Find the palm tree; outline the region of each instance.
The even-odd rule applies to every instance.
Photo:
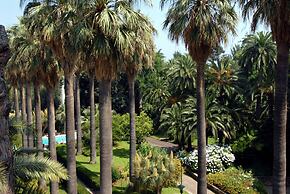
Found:
[[[23,42],[20,46],[21,52],[16,54],[21,55],[21,58],[28,59],[26,64],[25,62],[26,75],[28,80],[34,83],[35,91],[35,109],[36,127],[38,135],[38,142],[37,147],[39,150],[43,150],[42,139],[41,112],[40,95],[40,84],[44,84],[46,86],[48,95],[48,117],[49,139],[50,158],[57,161],[56,154],[55,131],[55,119],[54,96],[54,91],[59,79],[58,75],[58,70],[57,65],[54,60],[52,56],[51,50],[39,41],[39,36],[38,32],[34,32],[34,34],[29,34],[27,30],[22,35]],[[56,182],[52,182],[51,187],[51,193],[58,193],[58,185]],[[25,28],[27,27],[24,25],[29,25],[31,21],[27,17],[21,18],[21,23]],[[38,154],[42,155],[41,153]]]
[[[289,1],[285,0],[271,0],[267,1],[257,0],[238,0],[243,10],[243,15],[245,20],[251,14],[253,14],[252,29],[255,30],[258,22],[263,22],[271,28],[273,38],[276,42],[277,50],[277,64],[275,68],[275,74],[274,111],[274,151],[273,176],[273,193],[286,193],[286,134],[287,112],[288,67],[290,38],[289,27],[290,29],[289,20],[290,14]]]
[[[144,17],[143,21],[140,21],[139,25],[133,31],[135,42],[133,51],[129,56],[125,56],[124,63],[125,63],[124,67],[123,67],[128,79],[129,93],[129,104],[130,126],[130,156],[129,167],[130,179],[132,183],[134,175],[134,161],[136,153],[136,141],[135,118],[135,81],[138,71],[143,67],[148,67],[152,66],[154,54],[155,53],[154,48],[153,35],[155,31],[156,31],[151,23]]]
[[[169,79],[172,84],[170,85],[171,87],[172,95],[177,97],[180,101],[181,100],[187,97],[194,90],[196,85],[195,80],[196,73],[195,68],[196,70],[196,65],[192,60],[190,56],[188,55],[175,54],[175,57],[171,60],[169,62],[167,71],[167,75]]]
[[[5,30],[4,26],[0,25],[0,57],[1,55],[0,62],[0,88],[2,92],[0,97],[2,100],[1,99],[0,110],[0,119],[1,123],[0,132],[1,139],[0,140],[0,161],[4,166],[4,167],[7,171],[6,170],[7,173],[2,176],[5,181],[7,185],[7,188],[6,193],[9,194],[14,192],[14,180],[12,176],[12,167],[13,159],[10,139],[9,136],[9,129],[8,125],[9,113],[9,108],[8,95],[6,84],[4,80],[4,69],[8,61],[10,52],[9,47],[8,37]],[[3,184],[0,184],[1,188],[2,188]]]
[[[243,41],[243,46],[241,51],[239,63],[242,67],[242,71],[248,78],[251,84],[251,89],[250,93],[256,97],[256,116],[258,120],[261,116],[262,110],[262,100],[263,94],[268,94],[268,98],[272,99],[274,76],[274,71],[276,64],[276,49],[270,33],[260,32],[256,34],[251,34],[246,37]]]
[[[22,123],[26,126],[27,121],[26,106],[25,83],[25,79],[26,80],[24,71],[22,70],[25,68],[19,68],[19,65],[22,64],[22,59],[21,57],[17,57],[18,55],[20,56],[20,51],[19,46],[20,46],[23,39],[21,33],[23,33],[23,27],[21,26],[14,26],[7,32],[9,32],[10,42],[11,52],[12,50],[13,55],[11,56],[6,68],[6,77],[12,78],[11,80],[9,79],[12,84],[18,81],[20,86],[21,106],[21,111]],[[27,139],[27,135],[26,133],[27,131],[25,126],[22,132],[22,141],[23,147],[27,147],[28,146]],[[11,64],[10,61],[14,61]]]
[[[89,84],[90,106],[90,163],[95,165],[96,161],[97,152],[96,149],[96,141],[97,141],[96,137],[95,112],[95,97],[94,93],[95,89],[94,83],[95,85],[95,74],[96,68],[95,59],[95,55],[91,53],[92,48],[93,50],[93,45],[91,40],[93,39],[93,33],[90,29],[81,27],[85,23],[79,23],[80,27],[78,28],[77,29],[76,33],[78,34],[82,34],[76,42],[77,45],[81,45],[81,47],[82,48],[78,49],[84,51],[79,53],[80,60],[79,61],[80,64],[88,75],[89,77]]]
[[[26,102],[27,120],[27,136],[28,146],[29,148],[33,148],[34,146],[34,136],[33,132],[34,132],[33,128],[32,107],[32,99],[31,82],[29,81],[27,81],[26,86]]]
[[[173,1],[169,0],[161,0],[161,8],[168,2],[172,4],[171,5],[167,13],[166,19],[164,23],[164,27],[169,27],[169,35],[172,40],[176,40],[178,42],[181,38],[183,39],[191,57],[197,64],[196,86],[197,88],[197,101],[198,147],[198,194],[206,194],[206,154],[205,147],[206,143],[205,108],[205,97],[204,74],[206,61],[208,59],[213,48],[217,47],[221,42],[225,41],[229,32],[234,32],[237,17],[233,8],[228,0],[219,1],[219,0],[208,1],[204,0],[199,1],[187,0],[186,1],[182,0]]]
[[[13,173],[11,176],[12,180],[16,180],[13,183],[13,191],[15,190],[16,193],[42,193],[46,192],[43,187],[40,186],[38,180],[51,181],[58,181],[61,179],[67,179],[67,172],[65,168],[61,164],[56,161],[52,160],[48,158],[36,156],[31,154],[35,151],[30,149],[28,150],[18,150],[14,151],[13,156],[13,160],[11,170]],[[5,163],[1,161],[0,164],[0,192],[5,193],[9,192],[9,187],[8,189],[6,180],[1,178],[7,174],[7,170],[5,168]],[[28,152],[31,155],[27,155]]]
[[[80,89],[79,80],[80,72],[76,72],[75,78],[74,82],[75,82],[74,98],[75,106],[75,126],[77,133],[77,155],[81,155],[82,153],[82,138],[81,121],[81,115],[80,98]]]
[[[220,100],[219,101],[222,105],[226,105],[227,103],[227,99],[231,98],[231,96],[239,89],[235,86],[238,78],[237,73],[237,66],[235,62],[233,60],[231,56],[224,55],[219,59],[216,61],[211,61],[207,72],[208,77],[209,92],[210,90],[213,94],[217,93],[216,97]]]
[[[180,148],[183,149],[184,149],[185,139],[186,134],[184,133],[188,132],[186,130],[188,129],[185,123],[185,118],[183,112],[184,107],[182,106],[184,105],[179,102],[178,102],[174,104],[169,108],[165,108],[162,112],[160,122],[161,122],[160,126],[161,130],[162,128],[166,128],[168,135],[174,137],[176,142],[178,142]]]
[[[233,123],[233,119],[228,109],[225,105],[220,104],[215,96],[216,95],[210,94],[212,93],[207,93],[205,102],[205,106],[206,112],[205,110],[206,124],[206,144],[208,144],[208,137],[211,133],[215,138],[220,138],[220,144],[224,138],[226,139],[230,139],[234,137],[235,137],[235,128]],[[184,115],[185,125],[187,128],[190,127],[190,129],[196,128],[196,117],[197,113],[196,104],[196,99],[192,97],[189,97],[186,101],[184,107],[185,105],[185,107],[182,114]]]
[[[71,9],[76,7],[72,4],[70,4],[70,1],[58,1],[53,4],[47,2],[41,5],[39,5],[36,10],[29,15],[33,21],[29,28],[32,31],[37,31],[42,32],[40,36],[42,41],[52,49],[54,55],[60,63],[64,72],[65,82],[65,97],[66,125],[67,154],[68,154],[67,166],[70,179],[68,181],[68,193],[77,193],[76,185],[77,185],[76,169],[75,146],[75,139],[74,104],[73,88],[74,84],[74,75],[76,68],[77,64],[73,63],[76,61],[75,53],[72,48],[73,48],[72,42],[73,38],[71,33],[69,33],[74,26],[76,14],[75,13],[76,9]]]

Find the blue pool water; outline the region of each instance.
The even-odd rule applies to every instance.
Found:
[[[57,145],[58,144],[64,143],[65,145],[66,141],[66,135],[64,134],[60,135],[56,135],[55,137]],[[49,142],[48,137],[47,136],[43,136],[42,139],[42,143],[47,146],[48,146]]]

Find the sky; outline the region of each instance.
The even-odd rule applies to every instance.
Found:
[[[158,0],[152,0],[153,4],[152,7],[145,5],[141,4],[136,6],[136,8],[141,10],[141,12],[148,16],[158,32],[156,36],[154,37],[157,50],[161,50],[161,52],[165,54],[166,59],[170,59],[175,52],[178,51],[182,53],[186,52],[184,44],[180,41],[178,45],[173,41],[168,38],[168,31],[165,29],[163,29],[163,22],[165,19],[167,9],[161,10],[160,8]],[[22,15],[22,10],[19,6],[19,0],[0,0],[0,23],[8,28],[8,27],[18,23],[18,17]],[[250,29],[250,21],[243,22],[240,15],[240,11],[237,7],[236,10],[239,15],[239,19],[237,27],[237,36],[229,36],[227,44],[223,46],[226,53],[230,53],[232,47],[236,44],[238,44],[245,35],[251,32]],[[265,30],[266,28],[262,26],[256,31]]]

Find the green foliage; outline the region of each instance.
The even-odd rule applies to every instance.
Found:
[[[208,177],[208,182],[216,186],[222,190],[227,193],[236,194],[265,194],[267,193],[263,187],[261,182],[254,178],[252,173],[251,172],[247,172],[240,168],[239,169],[232,167],[230,168],[229,168],[224,171],[213,174],[209,174]]]
[[[136,127],[136,136],[137,144],[139,144],[145,140],[144,138],[151,135],[152,134],[153,126],[153,122],[151,118],[147,116],[148,115],[144,112],[141,112],[139,116],[138,115],[135,117]]]
[[[159,194],[163,187],[176,186],[177,182],[180,178],[180,174],[181,166],[180,162],[177,159],[173,158],[173,152],[168,156],[165,151],[155,147],[154,148],[147,145],[141,145],[141,147],[136,155],[135,162],[134,160],[135,173],[134,171],[135,176],[133,182],[139,192],[144,192],[148,190],[154,191]]]
[[[253,143],[254,145],[254,140],[257,138],[256,135],[251,134],[247,133],[248,134],[245,134],[240,137],[231,144],[232,149],[234,153],[241,153],[245,152],[248,148],[250,148],[254,146]]]
[[[67,174],[67,170],[59,163],[55,161],[45,157],[40,157],[33,155],[27,155],[19,154],[14,153],[12,169],[12,173],[15,179],[15,189],[16,193],[26,193],[37,194],[44,193],[44,188],[39,187],[39,180],[41,179],[45,181],[60,181],[60,179],[66,179],[68,178]],[[0,178],[0,189],[0,193],[4,193],[7,188],[1,185],[4,185],[6,180]],[[7,173],[5,168],[3,168],[4,165],[0,163],[0,177],[5,177],[6,172]]]
[[[128,140],[128,136],[130,135],[129,114],[122,114],[124,115],[117,114],[113,114],[112,119],[113,138],[113,142],[114,141]]]
[[[130,137],[130,118],[128,113],[122,115],[115,112],[113,112],[112,119],[113,141],[114,143],[120,141],[129,141]],[[144,141],[144,138],[151,135],[152,133],[153,127],[153,123],[151,119],[143,112],[141,112],[140,115],[135,115],[135,122],[136,138],[137,144],[139,144]],[[89,108],[85,108],[87,109],[83,109],[82,114],[82,119],[81,117],[82,123],[83,139],[84,151],[85,155],[89,155],[90,139],[90,112]],[[95,120],[95,124],[97,133],[97,139],[96,137],[97,145],[98,145],[99,140],[99,115],[98,106],[96,106]],[[99,154],[99,146],[98,146],[97,147],[97,154]]]
[[[113,166],[112,169],[112,181],[114,182],[122,178],[122,168]]]

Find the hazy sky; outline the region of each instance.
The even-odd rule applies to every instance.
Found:
[[[183,53],[187,51],[186,50],[183,43],[181,41],[178,45],[170,40],[169,39],[167,30],[163,30],[163,23],[166,14],[166,10],[160,10],[159,1],[157,0],[153,0],[153,7],[150,7],[142,5],[138,5],[137,8],[141,10],[145,15],[149,16],[156,29],[158,30],[158,34],[155,38],[155,43],[158,51],[160,48],[168,60],[170,58],[171,58],[174,52],[178,51]],[[18,23],[18,17],[22,15],[22,11],[19,7],[19,0],[0,0],[0,24],[1,24],[7,27]],[[237,36],[234,37],[230,36],[228,43],[224,47],[226,53],[229,53],[232,46],[238,43],[246,34],[250,32],[250,26],[249,22],[244,23],[241,18],[239,20],[237,30]],[[236,9],[239,15],[240,9]],[[260,29],[264,29],[262,26]]]

